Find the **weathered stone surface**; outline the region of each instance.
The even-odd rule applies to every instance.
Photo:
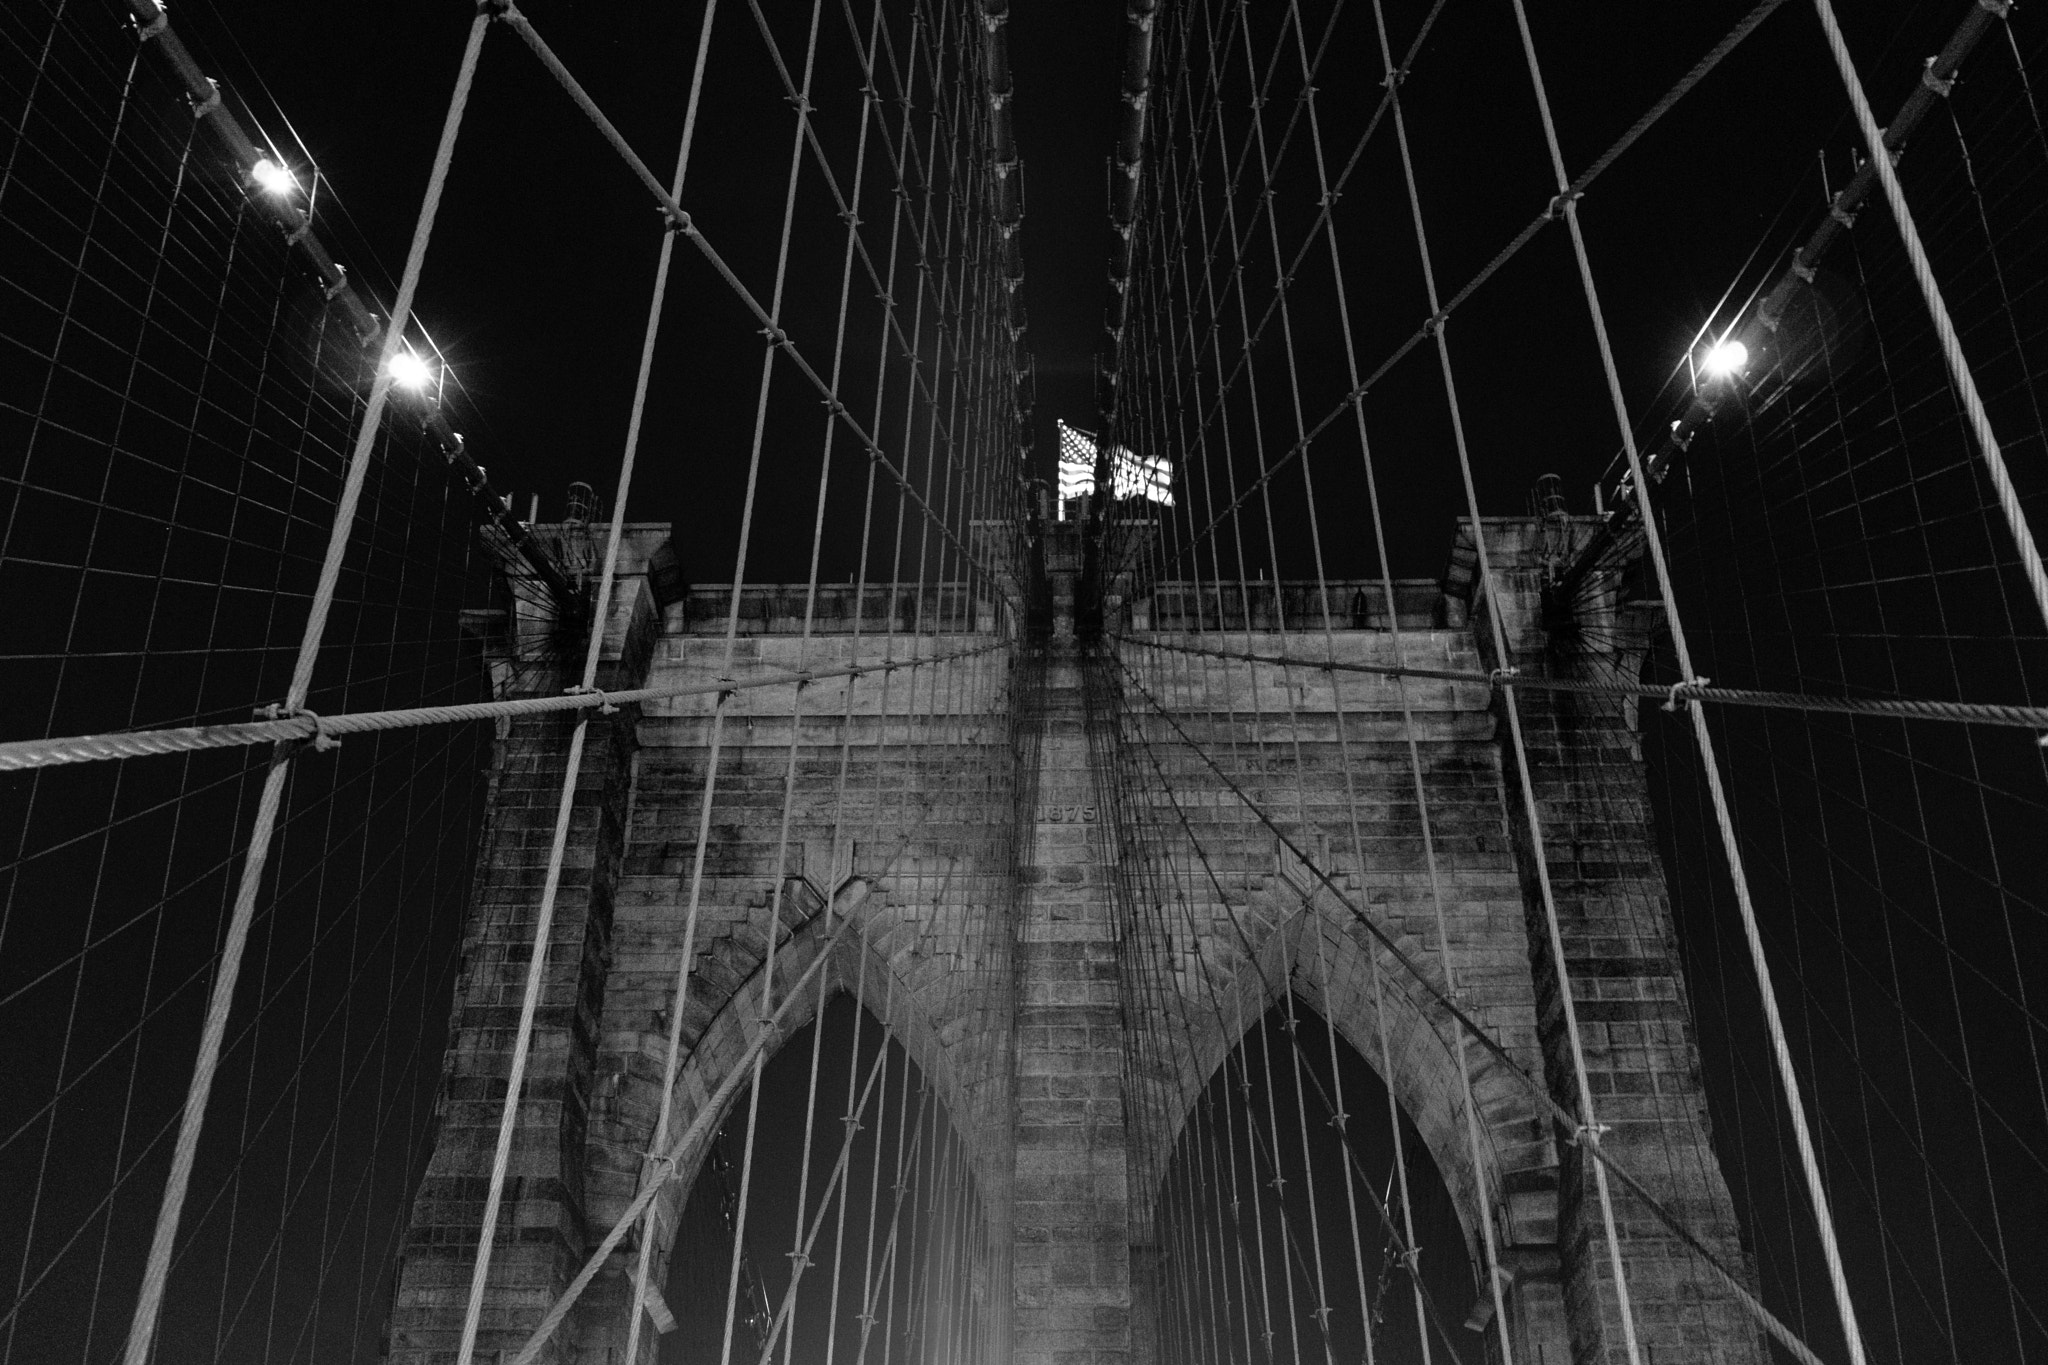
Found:
[[[1487,671],[1496,611],[1518,660],[1568,668],[1537,603],[1543,528],[1506,519],[1486,525],[1502,594],[1472,601],[1468,535],[1440,592],[1399,584],[1396,639],[1376,591],[1328,637],[1290,635],[1307,598],[1245,594],[1221,631],[1196,593],[1176,587],[1125,604],[1131,677],[1070,631],[1034,647],[1012,637],[1005,613],[951,585],[918,598],[887,586],[822,594],[808,614],[801,588],[748,588],[730,653],[708,588],[658,618],[633,577],[661,529],[636,527],[607,637],[605,686],[713,687],[729,677],[862,667],[865,677],[663,698],[592,722],[578,782],[479,1346],[513,1350],[649,1176],[645,1153],[698,1118],[807,967],[821,972],[765,1046],[771,1051],[837,990],[854,991],[916,1060],[957,1132],[984,1235],[963,1274],[1002,1304],[1000,1351],[1024,1365],[1153,1365],[1182,1306],[1152,1207],[1190,1106],[1249,1025],[1292,990],[1380,1071],[1445,1178],[1476,1264],[1487,1228],[1500,1248],[1515,1360],[1607,1365],[1621,1350],[1607,1247],[1582,1150],[1505,1062],[1472,1045],[1462,1055],[1477,1113],[1468,1115],[1455,1032],[1428,988],[1397,970],[1358,918],[1365,913],[1568,1111],[1581,1104],[1561,1003],[1570,991],[1603,1142],[1735,1266],[1741,1245],[1712,1151],[1630,712],[1516,690],[1531,768],[1522,773],[1496,692],[1480,684],[1206,661],[1187,648]],[[460,1324],[571,730],[551,719],[504,729],[430,1167],[417,1196],[390,1326],[390,1358],[412,1365],[449,1359]],[[1620,1238],[1647,1362],[1762,1362],[1756,1335],[1725,1292],[1640,1209],[1621,1208]],[[622,1257],[600,1274],[543,1359],[624,1362],[630,1295]],[[1610,595],[1585,625],[1641,649],[1656,620]],[[1537,807],[1552,896],[1543,897],[1522,802],[1525,783]],[[673,1228],[701,1147],[656,1202]],[[859,885],[846,935],[827,905],[842,885]],[[671,1027],[682,1045],[673,1089],[663,1090]],[[1565,954],[1548,949],[1553,905]],[[670,1248],[649,1248],[658,1280]]]

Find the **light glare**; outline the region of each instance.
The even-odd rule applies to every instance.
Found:
[[[433,380],[433,371],[427,362],[410,350],[402,350],[393,355],[387,371],[395,384],[416,392],[424,391]]]
[[[257,161],[251,171],[252,179],[266,192],[279,196],[287,195],[297,188],[296,179],[288,168],[266,158]]]
[[[1717,378],[1731,376],[1742,371],[1748,362],[1749,354],[1746,345],[1738,340],[1725,340],[1712,348],[1705,357],[1704,367],[1709,374]]]

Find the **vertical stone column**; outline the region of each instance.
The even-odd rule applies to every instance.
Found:
[[[500,744],[490,813],[439,1099],[435,1150],[414,1201],[390,1323],[389,1361],[420,1365],[451,1359],[458,1343],[473,1269],[567,753],[570,720],[551,716],[518,722]],[[592,721],[572,806],[570,839],[561,877],[477,1345],[480,1359],[519,1347],[578,1266],[585,1251],[583,1149],[632,745],[631,716]]]
[[[393,1365],[444,1365],[458,1351],[573,729],[571,714],[512,720],[501,729],[491,774],[488,809],[436,1107],[435,1148],[413,1202],[388,1329],[386,1357]],[[613,900],[620,873],[637,740],[638,707],[591,715],[571,805],[570,821],[476,1346],[479,1362],[518,1349],[580,1266],[592,1240],[586,1222],[585,1147],[611,945]],[[645,678],[661,623],[641,570],[668,532],[664,525],[629,525],[601,648],[597,685],[610,691],[638,685]],[[502,651],[555,627],[541,604],[522,600],[491,646]],[[574,1358],[573,1332],[563,1330],[540,1357],[544,1363]],[[541,695],[558,690],[564,679],[543,670],[523,683]],[[516,676],[503,653],[495,661],[501,679]],[[541,528],[550,537],[567,537],[570,528]]]
[[[1038,727],[1035,809],[1020,812],[1032,827],[1023,847],[1016,959],[1018,980],[1014,1293],[1017,1365],[1126,1365],[1133,1357],[1128,1173],[1123,1089],[1124,1043],[1102,810],[1091,767],[1078,660],[1056,646],[1027,722]]]
[[[1529,838],[1515,756],[1503,754],[1509,817],[1521,870],[1547,1085],[1560,1104],[1577,1113],[1581,1100],[1563,1012],[1567,981],[1578,1021],[1587,1079],[1603,1145],[1727,1265],[1742,1270],[1745,1258],[1730,1196],[1711,1142],[1705,1095],[1665,880],[1657,855],[1632,703],[1525,687],[1518,700],[1544,842],[1540,854]],[[1577,609],[1585,619],[1544,618],[1541,605],[1547,522],[1526,518],[1490,522],[1486,528],[1501,599],[1480,607],[1498,613],[1524,669],[1599,682],[1633,672],[1661,616],[1618,581]],[[1642,1364],[1756,1365],[1768,1357],[1758,1331],[1738,1302],[1688,1248],[1610,1180]],[[1592,1157],[1561,1133],[1557,1240],[1573,1357],[1579,1365],[1625,1365],[1627,1355]],[[1541,855],[1555,896],[1564,960],[1551,953],[1535,869]],[[1481,615],[1474,626],[1484,646],[1487,628]]]

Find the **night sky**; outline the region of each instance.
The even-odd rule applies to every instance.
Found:
[[[462,386],[453,415],[500,485],[553,500],[571,477],[608,487],[621,438],[659,231],[651,203],[528,52],[503,31],[491,36],[416,310]],[[1810,15],[1778,13],[1602,180],[1583,212],[1630,398],[1643,422],[1674,401],[1686,349],[1729,290],[1755,286],[1823,207],[1817,158],[1824,150],[1846,175],[1851,148],[1838,91]],[[322,218],[341,258],[373,282],[401,261],[468,16],[462,5],[362,4],[309,20],[286,6],[192,4],[178,18],[199,49],[236,61],[250,107],[282,117],[334,188]],[[1010,25],[1026,195],[1026,292],[1037,381],[1035,474],[1050,475],[1054,419],[1097,426],[1095,373],[1106,289],[1106,176],[1116,125],[1122,13],[1109,5],[1018,6]],[[1486,511],[1517,511],[1539,472],[1564,474],[1578,511],[1617,447],[1563,237],[1551,233],[1475,299],[1455,332]],[[1548,202],[1547,169],[1507,6],[1450,5],[1409,86],[1410,115],[1440,280],[1448,293]],[[757,353],[744,340],[751,326],[708,270],[681,254],[632,516],[687,526],[697,581],[728,577]],[[1749,8],[1715,3],[1659,12],[1635,6],[1539,7],[1535,22],[1568,168],[1584,166]],[[789,119],[750,16],[738,5],[718,17],[697,163],[684,205],[765,298],[787,158]],[[701,10],[695,5],[540,3],[526,13],[660,175],[671,167]],[[1408,531],[1396,537],[1397,573],[1435,574],[1459,503],[1439,425],[1408,410],[1442,403],[1420,353],[1390,380],[1388,497]],[[1933,50],[1953,21],[1945,5],[1858,6],[1855,29],[1881,110],[1903,98],[1916,67],[1888,55]],[[811,355],[828,354],[838,239],[818,203],[801,196],[791,331]],[[1362,247],[1352,280],[1365,308],[1410,331],[1421,319],[1412,246],[1393,231]],[[1377,51],[1340,51],[1319,89],[1333,130],[1378,95]],[[845,127],[856,96],[828,67],[820,76],[820,127]],[[1352,190],[1379,205],[1400,202],[1391,161]],[[792,58],[801,50],[803,6],[772,6]],[[1333,355],[1313,298],[1302,299],[1311,355]],[[1400,48],[1421,7],[1397,3],[1388,18]],[[827,39],[845,49],[844,19],[829,5]],[[796,501],[763,512],[806,515]]]
[[[2022,1324],[2005,1284],[2039,1284],[2044,1152],[2038,1009],[2048,781],[2030,735],[1740,717],[1718,722],[1801,1064],[1813,1078],[1860,1289],[1892,1307],[1883,1358],[2015,1359],[2041,1318]],[[2048,701],[2048,657],[1971,464],[1881,208],[1870,207],[1849,249],[1827,261],[1830,296],[1867,304],[1868,322],[1827,329],[1828,363],[1756,387],[1666,487],[1674,556],[1705,675],[1795,690]],[[650,200],[514,35],[491,32],[415,311],[455,379],[446,410],[498,485],[555,518],[570,480],[613,486],[661,228]],[[1580,208],[1636,432],[1654,438],[1689,398],[1688,350],[1770,283],[1852,168],[1857,143],[1809,6],[1787,3],[1602,178]],[[114,939],[115,966],[9,994],[8,1063],[42,1084],[67,1074],[40,1030],[71,999],[65,1046],[120,1057],[131,1093],[86,1093],[42,1149],[84,1164],[177,1102],[217,909],[254,771],[237,755],[115,778],[111,768],[5,789],[30,870],[9,883],[10,905],[76,904],[88,878],[153,938]],[[313,780],[281,864],[292,878],[259,947],[286,986],[301,952],[390,986],[391,1131],[421,1134],[453,967],[487,734],[350,748],[328,798]],[[390,301],[472,9],[384,0],[326,8],[185,0],[174,20],[202,63],[318,190],[319,229],[370,299]],[[1027,345],[1037,370],[1033,476],[1051,479],[1056,419],[1095,428],[1122,7],[1025,2],[1009,22],[1025,199]],[[226,609],[115,578],[75,592],[68,628],[26,611],[14,641],[37,702],[12,709],[6,735],[246,717],[249,697],[275,696],[304,591],[288,554],[272,576],[267,527],[233,521],[217,579],[276,590]],[[1956,90],[1970,138],[1937,118],[1904,163],[2028,498],[2048,484],[2041,418],[2048,144],[2001,29]],[[1780,1131],[1699,777],[1671,722],[1645,708],[1644,742],[1723,1153],[1771,1295],[1839,1356]],[[1450,329],[1482,511],[1519,514],[1538,475],[1561,474],[1572,511],[1586,512],[1619,447],[1566,238],[1548,230],[1472,299]],[[1441,288],[1454,291],[1545,206],[1553,189],[1507,0],[1451,0],[1403,90]],[[686,574],[700,585],[732,577],[761,351],[753,321],[700,259],[678,252],[630,516],[674,523]],[[369,708],[474,691],[473,659],[448,623],[478,581],[462,505],[402,449],[373,486],[370,566],[404,584],[407,639],[378,636],[374,571],[351,586],[336,635],[384,660],[318,705]],[[1567,170],[1587,165],[1749,10],[1748,4],[1532,6]],[[745,3],[722,0],[686,209],[765,298],[790,152],[790,113]],[[534,0],[523,9],[662,178],[674,162],[701,5]],[[1463,507],[1433,354],[1419,347],[1369,400],[1395,574],[1437,576]],[[1368,365],[1424,316],[1399,164],[1382,135],[1345,201],[1358,235],[1347,268]],[[801,581],[808,567],[822,411],[783,367],[775,380],[748,581]],[[1843,15],[1882,122],[1968,7],[1960,0],[1874,0]],[[829,357],[842,230],[806,164],[785,324],[808,356]],[[418,1146],[341,1127],[345,1090],[318,1068],[322,1097],[292,1096],[290,1119],[380,1163],[363,1206],[396,1221]],[[1317,516],[1333,577],[1378,572],[1355,468],[1333,455],[1318,470]],[[167,1341],[235,1341],[233,1211],[194,1243],[210,1284],[167,1319]],[[1380,90],[1361,0],[1347,0],[1342,41],[1317,81],[1331,128],[1356,130]],[[317,1054],[307,1021],[248,1042],[219,1132],[262,1132],[260,1077]],[[858,570],[864,465],[842,445],[828,494],[819,575],[835,582]],[[1329,290],[1310,282],[1294,295],[1311,419],[1343,389]],[[817,126],[841,165],[860,107],[839,5],[828,4]],[[104,927],[92,911],[9,920],[8,990]],[[85,471],[101,485],[92,521],[123,498],[209,528],[251,514]],[[355,1317],[310,1326],[307,1339],[370,1360],[382,1286],[366,1241]],[[1281,480],[1275,563],[1251,554],[1242,567],[1308,577],[1308,505]],[[32,515],[8,530],[6,599],[41,602]],[[150,1209],[159,1168],[143,1161],[122,1199],[110,1285]],[[124,1299],[80,1272],[38,1306],[51,1323]],[[322,535],[313,475],[290,490],[278,543]],[[284,324],[320,338],[317,297],[279,266]],[[220,1153],[200,1176],[215,1204],[243,1199],[243,1154]],[[43,1209],[43,1228],[99,1225],[82,1184]],[[1314,211],[1296,161],[1275,187],[1285,233]],[[800,50],[807,5],[763,5],[784,53]],[[248,1201],[293,1176],[292,1157],[247,1160]],[[849,342],[850,391],[880,355],[872,332]],[[2016,10],[2013,40],[2042,71],[2039,20]],[[1263,437],[1292,439],[1279,388],[1269,386]],[[1425,7],[1394,0],[1387,20],[1402,48]],[[295,1274],[327,1270],[278,1220]],[[328,893],[324,867],[356,866],[361,889]],[[86,684],[61,657],[106,645]],[[129,1044],[135,1001],[164,1021]],[[78,473],[44,454],[28,484]],[[307,999],[342,1016],[350,984]],[[240,190],[226,184],[215,220],[235,223]],[[0,361],[13,396],[23,350]],[[795,1049],[770,1074],[787,1094]],[[209,649],[245,626],[248,649]]]

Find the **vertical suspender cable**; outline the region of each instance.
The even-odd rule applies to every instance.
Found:
[[[159,1317],[172,1251],[251,924],[295,746],[280,745],[274,752],[261,794],[221,954],[221,964],[210,993],[200,1045],[184,1107],[166,1187],[155,1224],[136,1308],[124,1349],[124,1365],[146,1365]],[[284,707],[293,712],[303,709],[391,385],[389,365],[403,338],[490,15],[481,11],[471,25],[390,320],[384,332],[372,385],[337,506]]]
[[[1758,987],[1780,1087],[1792,1121],[1794,1137],[1851,1365],[1864,1365],[1865,1350],[1807,1117],[1800,1084],[1793,1064],[1716,753],[1701,706],[1690,705],[1689,712]],[[1681,677],[1695,675],[1641,458],[1634,437],[1573,196],[1567,194],[1567,178],[1523,0],[1512,1],[1542,120],[1560,198],[1559,207],[1569,229],[1577,267],[1602,360],[1609,395],[1641,505],[1641,521],[1671,633]],[[1969,372],[1962,364],[1952,328],[1931,278],[1881,140],[1826,0],[1816,0],[1856,109],[1873,148],[1877,166],[1948,352],[1952,371],[1964,393],[1986,457],[2003,495],[2011,490]],[[2039,599],[2048,613],[2048,584],[2022,518],[2014,524]],[[2016,499],[2007,508],[2009,517],[2020,517]]]
[[[697,921],[695,913],[686,916],[683,945],[670,1014],[659,1106],[651,1153],[665,1152],[673,1106],[673,1090],[690,970],[694,960],[694,938]],[[663,233],[635,389],[627,445],[628,463],[636,447],[675,242],[674,232]],[[672,183],[671,197],[681,197],[693,143],[717,0],[707,0],[701,24],[690,89],[687,99],[682,138]],[[638,1341],[645,1315],[651,1249],[658,1225],[659,1204],[650,1204],[643,1221],[635,1258],[633,1297],[626,1360],[638,1360]],[[651,1158],[641,1178],[646,1181],[657,1176]],[[623,495],[614,513],[615,525],[623,514]],[[602,629],[600,622],[593,625],[594,633]]]
[[[1509,725],[1512,749],[1520,770],[1523,813],[1530,834],[1533,862],[1575,1081],[1581,1126],[1576,1141],[1597,1146],[1602,1132],[1594,1108],[1557,906],[1548,866],[1531,765],[1523,732],[1516,689],[1512,685],[1501,688],[1502,703]],[[1483,528],[1444,326],[1439,315],[1434,334],[1473,537],[1479,579],[1486,597],[1486,610],[1498,668],[1510,664],[1498,593]],[[1394,121],[1431,314],[1441,310],[1401,99],[1386,30],[1383,0],[1374,0],[1374,15],[1379,34],[1386,80],[1392,89]],[[1643,1365],[1606,1167],[1596,1159],[1592,1173],[1629,1365]]]
[[[470,1365],[473,1356],[521,1096],[584,749],[588,740],[589,712],[583,712],[572,732],[553,832],[549,861],[529,952],[529,965],[474,1265],[457,1355],[457,1365]],[[606,551],[592,613],[579,689],[588,693],[595,686],[616,577],[617,563],[673,247],[673,233],[665,233],[654,283],[624,450],[614,498]],[[697,80],[693,80],[676,174],[677,194],[686,171],[703,64],[703,49],[708,39],[714,1],[707,10],[700,38]],[[636,1271],[636,1295],[645,1295],[644,1265]],[[636,1297],[631,1332],[638,1332],[640,1297]]]
[[[1452,1036],[1464,1106],[1467,1148],[1481,1195],[1480,1226],[1499,1349],[1504,1365],[1515,1365],[1500,1274],[1496,1231],[1492,1216],[1485,1212],[1484,1160],[1480,1139],[1478,1114],[1462,1032]],[[1411,700],[1405,676],[1394,677],[1401,710],[1435,924],[1447,991],[1455,998],[1460,990],[1449,932]],[[1330,256],[1340,333],[1343,339],[1350,393],[1360,391],[1360,372],[1345,283],[1315,92],[1311,86],[1305,93],[1323,212],[1320,217]],[[1381,576],[1388,626],[1397,666],[1405,663],[1401,624],[1362,398],[1352,402]],[[1376,1002],[1380,988],[1378,943],[1371,944]],[[1312,79],[1305,50],[1301,55],[1304,83]],[[1357,850],[1363,867],[1363,844]]]

